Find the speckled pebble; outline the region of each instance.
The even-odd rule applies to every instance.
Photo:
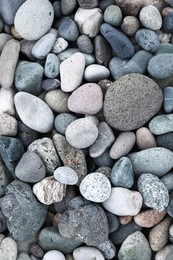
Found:
[[[59,75],[59,71],[60,63],[58,56],[52,53],[49,53],[46,58],[46,60],[44,68],[44,74],[47,78],[51,79],[55,79]]]
[[[63,167],[58,167],[54,172],[54,176],[56,180],[63,184],[70,185],[75,185],[78,181],[78,176],[76,172],[71,168],[66,166],[61,166]]]
[[[140,12],[139,15],[140,20],[143,26],[149,29],[154,30],[159,30],[162,26],[162,18],[160,13],[157,8],[152,5],[148,5],[144,7],[143,7]]]
[[[99,203],[104,201],[109,198],[109,197],[111,193],[111,186],[110,182],[106,176],[101,173],[95,172],[87,175],[82,181],[79,187],[81,193],[84,198],[90,201],[96,202]]]
[[[0,114],[0,135],[7,136],[16,136],[17,134],[18,128],[17,130],[18,126],[18,123],[16,119],[12,116],[6,113],[2,113],[4,114]]]
[[[158,50],[160,43],[159,37],[158,36],[156,32],[150,29],[141,29],[136,32],[135,37],[137,44],[143,49],[152,53],[156,52]]]
[[[46,93],[45,97],[45,101],[47,104],[54,112],[59,113],[65,112],[69,112],[68,105],[69,92],[68,94],[60,89],[54,89],[56,90],[52,90]]]
[[[144,211],[142,211],[134,217],[134,219],[135,223],[136,223],[140,226],[146,228],[150,228],[156,225],[165,217],[166,213],[166,211],[162,211],[160,212],[152,209],[148,209]]]
[[[62,52],[68,47],[68,43],[64,38],[60,37],[58,37],[55,42],[53,47],[52,50],[53,53],[58,54]]]
[[[173,131],[173,114],[160,114],[162,115],[157,115],[150,120],[149,125],[149,129],[153,134],[158,135],[165,134]]]
[[[0,259],[2,259],[15,260],[17,257],[17,244],[15,240],[10,237],[5,237],[2,241],[0,245]]]
[[[132,16],[125,16],[121,24],[121,29],[125,34],[129,36],[132,36],[136,33],[140,26],[139,20],[136,17]]]
[[[110,239],[108,239],[108,240],[101,244],[96,247],[101,251],[101,252],[106,259],[113,259],[115,257],[116,253],[116,249],[114,245]]]

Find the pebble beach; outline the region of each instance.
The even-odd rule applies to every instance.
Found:
[[[0,260],[173,260],[173,0],[0,0]]]

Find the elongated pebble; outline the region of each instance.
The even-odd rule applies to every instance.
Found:
[[[97,64],[92,64],[88,66],[87,66],[84,73],[84,77],[87,81],[92,82],[98,82],[100,80],[108,78],[110,75],[110,73],[108,69],[104,66]]]
[[[154,136],[150,131],[149,129],[145,127],[143,127],[139,128],[136,132],[136,142],[139,149],[142,150],[150,148],[155,147],[157,146],[156,141]]]
[[[156,135],[159,135],[171,132],[173,131],[173,114],[160,114],[162,115],[157,115],[150,120],[149,124],[149,128],[152,133]]]
[[[54,176],[56,180],[63,184],[70,185],[75,185],[78,181],[78,176],[75,171],[71,168],[66,166],[61,166],[63,167],[58,167],[54,172]]]

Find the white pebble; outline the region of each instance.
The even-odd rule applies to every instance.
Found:
[[[47,252],[44,256],[42,260],[66,260],[65,256],[59,251],[57,250],[51,250]]]
[[[58,167],[54,172],[54,176],[56,180],[63,184],[70,185],[75,185],[78,181],[78,176],[76,172],[71,168],[66,166],[61,166],[63,167]]]

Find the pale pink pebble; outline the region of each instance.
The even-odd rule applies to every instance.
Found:
[[[155,256],[155,260],[165,260],[166,256],[168,255],[171,250],[173,250],[173,245],[171,244],[169,244],[167,245],[159,251],[157,252]]]
[[[136,142],[139,149],[142,150],[150,148],[155,147],[157,146],[156,141],[154,136],[150,131],[149,129],[145,127],[143,127],[139,128],[136,132]]]
[[[121,225],[125,225],[129,223],[133,220],[133,216],[119,216],[119,220],[121,224]]]

